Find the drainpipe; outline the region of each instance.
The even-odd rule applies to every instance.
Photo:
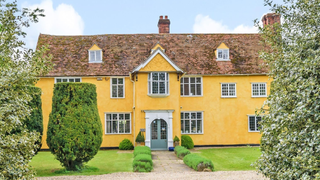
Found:
[[[133,108],[132,106],[133,112],[133,142],[135,148],[135,81],[131,79],[131,72],[129,72],[130,81],[133,83]]]

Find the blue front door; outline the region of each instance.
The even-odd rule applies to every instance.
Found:
[[[151,149],[154,150],[167,150],[167,122],[162,119],[157,119],[153,121],[152,120],[151,127]]]

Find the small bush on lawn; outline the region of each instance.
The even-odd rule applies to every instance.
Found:
[[[175,148],[175,152],[178,158],[184,159],[183,158],[183,157],[191,153],[190,152],[190,151],[184,147],[182,146],[176,146]]]
[[[133,151],[134,157],[135,157],[140,154],[147,154],[151,156],[151,149],[149,147],[145,146],[136,146],[134,149],[134,153]]]
[[[124,140],[120,142],[119,147],[120,150],[133,150],[134,148],[134,147],[131,141],[130,140],[125,138]]]
[[[150,172],[153,168],[153,164],[152,160],[151,155],[147,154],[139,154],[134,158],[133,163],[133,171],[136,172]]]
[[[190,149],[194,148],[194,144],[192,138],[188,135],[182,135],[181,138],[181,146],[183,146],[188,149]]]
[[[192,168],[197,171],[203,171],[205,169],[210,169],[212,172],[214,168],[214,166],[211,160],[208,159],[200,156],[196,154],[188,154],[183,158],[183,162],[188,166]]]

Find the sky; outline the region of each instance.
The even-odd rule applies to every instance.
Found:
[[[35,48],[39,34],[64,35],[86,35],[109,34],[151,34],[158,33],[158,29],[157,25],[160,15],[167,15],[170,20],[170,33],[256,33],[257,29],[254,25],[254,19],[261,19],[262,15],[266,13],[271,12],[269,7],[265,6],[263,0],[187,0],[163,0],[159,1],[141,0],[65,0],[19,0],[18,4],[20,8],[27,7],[33,9],[38,7],[45,10],[46,17],[40,18],[39,23],[30,25],[32,26],[25,30],[28,35],[25,39],[28,48]],[[274,0],[275,3],[281,3],[281,0]]]

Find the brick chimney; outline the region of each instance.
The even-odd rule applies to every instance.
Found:
[[[160,16],[158,23],[159,33],[170,33],[170,20],[169,20],[167,15],[166,15],[164,20],[163,17],[164,16]]]
[[[271,25],[275,23],[280,23],[278,24],[282,23],[280,21],[280,15],[275,13],[267,13],[269,14],[265,14],[262,18],[261,21],[262,19],[263,27],[265,27],[267,25]]]

